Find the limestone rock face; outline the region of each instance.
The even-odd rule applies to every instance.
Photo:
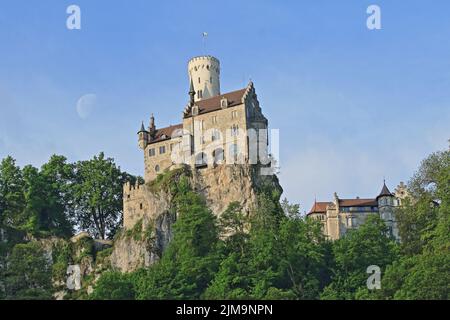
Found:
[[[172,225],[176,219],[177,215],[171,194],[166,190],[159,190],[146,184],[132,189],[128,186],[124,191],[124,227],[120,235],[115,240],[110,262],[113,267],[123,272],[130,272],[142,267],[149,266],[159,259],[172,237]],[[252,165],[224,165],[200,169],[195,169],[191,172],[189,180],[193,189],[204,197],[208,206],[216,216],[220,216],[232,202],[239,202],[246,213],[250,214],[256,205],[258,192],[267,187],[282,193],[282,189],[275,175],[261,175],[260,167]],[[137,198],[127,196],[127,191],[131,191],[131,195],[139,194]]]
[[[136,224],[142,224],[142,229],[141,227],[130,230],[124,231],[116,238],[110,259],[112,267],[123,272],[130,272],[142,267],[147,267],[159,260],[163,251],[167,246],[172,237],[172,233],[171,226],[175,220],[174,215],[167,211],[165,211],[157,217],[154,221],[148,219],[144,224],[145,218]]]

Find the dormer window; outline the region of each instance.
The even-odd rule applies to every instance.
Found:
[[[198,106],[193,106],[192,111],[192,115],[194,116],[198,115],[199,111]]]
[[[221,101],[221,108],[223,109],[228,107],[228,100],[226,98],[222,98]]]

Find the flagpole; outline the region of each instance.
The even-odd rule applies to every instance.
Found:
[[[202,33],[203,39],[204,54],[206,55],[207,52],[206,47],[206,42],[208,34],[207,32],[204,32]]]

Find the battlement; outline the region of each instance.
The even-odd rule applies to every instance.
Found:
[[[137,180],[135,184],[131,184],[131,182],[126,182],[123,186],[123,208],[124,212],[123,219],[123,223],[125,228],[132,228],[138,219],[143,216],[146,211],[148,211],[149,204],[146,200],[146,189],[144,184],[140,184]]]

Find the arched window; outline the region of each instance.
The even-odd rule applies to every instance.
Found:
[[[160,171],[160,167],[161,166],[157,165],[155,167],[155,172],[159,173],[158,172]]]
[[[224,159],[224,150],[222,148],[218,148],[214,150],[212,154],[214,160],[214,164],[222,164]]]
[[[199,168],[208,166],[207,165],[207,157],[205,153],[201,152],[195,157],[195,167]]]

